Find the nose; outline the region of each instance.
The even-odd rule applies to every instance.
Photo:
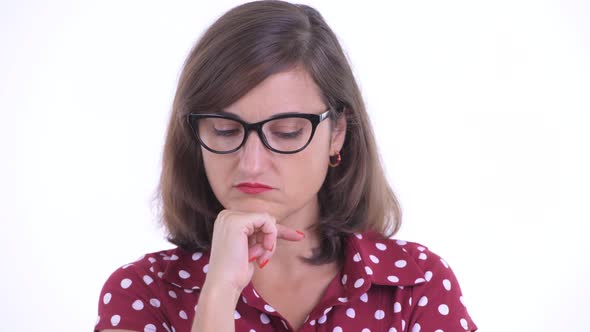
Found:
[[[264,172],[270,158],[271,151],[265,147],[256,131],[250,131],[245,143],[239,151],[239,167],[242,172],[250,177],[254,177]]]

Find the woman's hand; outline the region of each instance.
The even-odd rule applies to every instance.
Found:
[[[223,210],[218,215],[214,225],[211,253],[206,281],[204,287],[217,288],[228,288],[237,297],[252,278],[254,270],[254,263],[258,264],[260,268],[264,267],[273,254],[277,240],[282,239],[292,241],[298,241],[304,238],[303,233],[275,223],[276,219],[267,213],[251,213]]]

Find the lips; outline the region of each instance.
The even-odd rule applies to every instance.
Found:
[[[245,182],[246,183],[241,183],[237,185],[236,186],[237,189],[245,193],[250,194],[256,194],[271,190],[273,189],[273,188],[264,184],[259,183],[255,183]]]

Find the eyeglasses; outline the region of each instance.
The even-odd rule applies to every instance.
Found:
[[[226,154],[237,151],[244,145],[251,130],[255,130],[264,145],[270,150],[277,153],[288,154],[296,153],[306,148],[312,139],[318,124],[327,118],[332,108],[329,108],[320,114],[288,113],[277,115],[256,123],[248,123],[233,115],[191,113],[187,115],[187,120],[194,134],[202,146],[213,153]]]

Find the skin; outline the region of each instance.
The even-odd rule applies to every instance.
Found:
[[[251,132],[245,145],[239,150],[230,154],[216,154],[202,148],[204,163],[207,177],[215,195],[225,208],[218,216],[215,222],[209,267],[206,280],[200,295],[199,302],[191,331],[235,331],[233,315],[236,304],[243,289],[251,281],[261,296],[288,320],[296,330],[301,326],[310,310],[316,305],[329,282],[334,278],[339,268],[335,263],[316,266],[307,265],[299,257],[308,256],[319,243],[317,235],[306,230],[319,221],[319,206],[317,194],[327,174],[330,156],[341,150],[345,138],[346,126],[345,118],[341,117],[335,124],[328,119],[319,124],[311,142],[304,150],[295,154],[279,154],[266,149],[255,132]],[[321,113],[326,109],[319,89],[307,72],[298,67],[269,77],[225,110],[235,114],[249,122],[257,122],[282,112]],[[234,187],[241,182],[256,182],[272,186],[272,190],[253,195],[245,194]],[[302,303],[296,309],[290,303]]]

